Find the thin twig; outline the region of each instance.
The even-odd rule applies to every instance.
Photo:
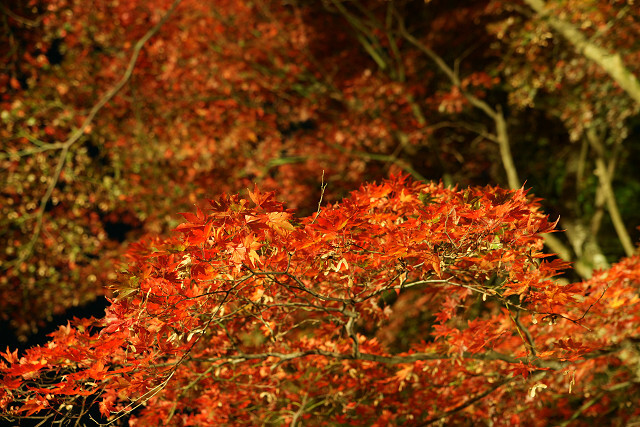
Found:
[[[492,393],[499,388],[508,383],[514,380],[517,377],[511,377],[513,378],[508,378],[496,384],[484,392],[477,395],[463,403],[458,405],[452,409],[445,412],[433,418],[428,419],[423,423],[419,425],[423,426],[432,424],[466,408],[483,399],[487,396]]]
[[[372,153],[356,150],[349,150],[337,144],[333,144],[325,141],[326,145],[350,156],[383,162],[392,163],[406,172],[414,178],[419,181],[427,182],[428,180],[422,175],[414,169],[406,162],[396,156],[384,154]]]
[[[328,184],[324,182],[324,176],[325,172],[323,169],[322,173],[321,182],[321,192],[317,210],[316,214],[314,218],[311,223],[312,225],[316,221],[320,213],[322,200],[323,200],[324,193],[326,188]]]
[[[532,356],[536,356],[537,353],[534,340],[528,328],[524,327],[520,319],[520,311],[517,311],[514,317],[507,305],[507,309],[520,334],[524,334],[523,338],[525,338],[525,343],[531,353]]]

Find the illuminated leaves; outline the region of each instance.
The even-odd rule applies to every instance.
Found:
[[[8,363],[13,363],[17,362],[18,358],[18,353],[15,349],[12,353],[8,347],[6,351],[1,353],[0,354]]]
[[[299,399],[299,385],[313,380],[316,385],[309,393],[328,408],[348,407],[348,402],[331,398],[342,393],[359,397],[358,412],[347,411],[345,420],[375,420],[380,416],[373,409],[377,398],[400,408],[397,414],[418,416],[413,399],[406,400],[403,393],[410,389],[418,398],[438,400],[480,391],[476,375],[528,375],[547,366],[535,360],[523,328],[530,327],[535,346],[541,346],[540,359],[575,360],[594,349],[584,340],[555,338],[562,329],[543,320],[553,318],[557,324],[575,319],[586,304],[602,305],[589,299],[580,304],[577,287],[558,285],[551,279],[565,264],[540,261],[538,230],[549,229],[549,223],[528,200],[523,190],[508,192],[494,188],[451,190],[440,185],[415,183],[399,175],[380,184],[365,185],[340,204],[331,205],[293,225],[290,215],[270,192],[249,191],[250,202],[238,196],[222,196],[210,202],[211,208],[183,214],[185,221],[171,238],[144,240],[130,248],[130,266],[119,282],[120,297],[112,301],[99,331],[66,327],[55,333],[51,345],[32,351],[24,360],[7,351],[1,367],[6,383],[21,390],[6,399],[25,398],[22,412],[45,410],[37,395],[47,389],[59,406],[102,388],[101,414],[109,416],[151,389],[187,408],[203,401],[242,402],[193,412],[190,419],[201,424],[224,423],[226,417],[252,422],[286,411],[290,401]],[[38,381],[54,369],[66,369],[65,379],[50,386],[20,388],[22,380]],[[429,324],[416,335],[411,328],[401,331],[409,313],[423,317]],[[153,401],[139,418],[148,421],[171,416]],[[243,409],[269,392],[269,404],[249,417]],[[394,351],[388,333],[402,334],[407,351]],[[406,298],[417,297],[415,308],[403,309]],[[522,397],[529,392],[526,382],[513,391]],[[314,415],[331,421],[333,412],[317,411]],[[525,326],[513,317],[531,315]],[[439,387],[426,386],[433,381],[440,381]],[[429,203],[418,203],[428,193]],[[500,277],[491,285],[488,277]],[[436,405],[428,413],[437,414]]]
[[[507,2],[471,3],[452,8],[442,4],[325,2],[295,3],[223,1],[212,5],[185,0],[176,16],[143,53],[125,92],[104,109],[80,146],[75,147],[47,210],[44,234],[30,261],[10,266],[1,285],[2,314],[28,327],[35,316],[59,312],[111,284],[118,294],[98,326],[84,323],[57,331],[48,346],[20,357],[14,352],[3,353],[1,406],[20,401],[25,412],[79,403],[72,398],[88,393],[90,379],[105,383],[101,412],[105,417],[139,398],[146,406],[136,412],[140,424],[287,424],[299,413],[301,422],[395,425],[423,423],[433,419],[454,425],[571,418],[574,409],[605,390],[631,388],[638,360],[631,345],[638,335],[637,259],[630,259],[588,282],[568,284],[557,278],[568,265],[541,253],[541,234],[555,229],[524,189],[512,191],[491,187],[457,190],[396,177],[361,189],[335,203],[364,178],[375,179],[400,170],[464,185],[502,180],[495,141],[485,119],[465,97],[464,90],[509,112],[508,125],[518,165],[528,164],[529,137],[549,142],[527,172],[545,175],[564,167],[547,167],[567,133],[576,140],[590,123],[606,123],[616,145],[637,108],[612,96],[618,90],[571,50],[563,49],[547,28]],[[43,20],[34,28],[7,13],[13,66],[0,71],[3,135],[8,145],[2,164],[7,177],[2,199],[7,261],[15,260],[31,230],[34,213],[55,165],[51,151],[17,158],[23,149],[38,149],[65,139],[97,95],[119,77],[124,56],[167,3],[52,1],[45,9],[16,7],[17,16]],[[568,1],[555,8],[604,46],[625,48],[625,60],[634,61],[634,15],[610,3]],[[524,406],[532,385],[519,380],[556,367],[561,362],[581,363],[593,359],[581,381],[586,393],[572,400],[553,387],[560,383],[550,372],[544,382],[555,393],[537,392],[535,408]],[[199,203],[170,238],[147,238],[128,247],[127,272],[116,277],[110,264],[126,246],[107,235],[112,223],[131,227],[127,241],[144,233],[167,235],[177,222],[174,213]],[[455,68],[459,87],[434,71],[431,60],[398,37],[396,6],[411,31]],[[328,3],[364,17],[371,34],[357,37],[336,13],[317,13]],[[47,57],[57,37],[67,59],[56,65]],[[317,210],[321,171],[330,182],[318,215],[304,216]],[[25,387],[23,375],[34,382],[61,375],[69,381]],[[271,189],[291,207],[303,207],[296,218],[277,201]],[[249,186],[248,197],[220,195]],[[55,391],[55,404],[47,405],[44,390]],[[505,378],[518,378],[492,391]]]
[[[246,262],[250,264],[254,267],[256,266],[256,262],[260,263],[261,260],[256,251],[262,247],[262,243],[256,242],[253,235],[247,235],[242,242],[234,246],[229,249],[231,261],[236,264],[239,269],[242,264]]]
[[[281,235],[285,235],[294,230],[293,225],[289,222],[290,214],[286,212],[268,212],[267,217],[266,224],[271,228]]]

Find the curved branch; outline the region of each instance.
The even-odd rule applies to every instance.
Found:
[[[41,16],[35,20],[32,20],[17,14],[4,5],[5,4],[0,3],[0,10],[5,14],[21,24],[30,27],[37,27],[43,20],[44,16]]]
[[[453,86],[457,87],[470,104],[485,113],[489,118],[493,120],[496,128],[496,134],[495,138],[499,145],[502,162],[506,172],[509,187],[516,189],[520,188],[521,184],[511,152],[507,127],[500,105],[493,109],[488,103],[465,90],[457,73],[436,53],[408,32],[401,17],[396,11],[400,33],[405,39],[430,58],[448,78]]]
[[[500,106],[497,106],[495,113],[494,119],[496,127],[496,134],[502,160],[503,166],[507,175],[507,180],[510,188],[515,190],[521,187],[521,182],[518,176],[516,167],[513,160],[513,156],[511,152],[509,139],[506,122]]]
[[[81,125],[73,131],[67,140],[62,143],[50,145],[61,149],[58,158],[56,167],[52,178],[45,193],[40,201],[36,225],[32,237],[17,261],[18,264],[22,263],[30,256],[42,230],[44,217],[44,210],[58,182],[63,168],[67,160],[67,155],[71,147],[78,142],[90,125],[97,114],[126,84],[132,76],[137,60],[142,49],[148,40],[156,34],[164,23],[165,23],[182,0],[175,0],[161,19],[137,41],[133,49],[132,54],[127,67],[122,77],[110,90],[105,93],[91,109]]]

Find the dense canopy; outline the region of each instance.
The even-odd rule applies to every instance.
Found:
[[[638,372],[639,200],[640,21],[632,0],[409,1],[356,0],[270,1],[19,0],[0,7],[0,24],[6,37],[0,45],[0,239],[0,321],[15,337],[0,359],[0,415],[11,422],[76,420],[101,423],[151,425],[424,425],[428,424],[555,425],[638,422]]]

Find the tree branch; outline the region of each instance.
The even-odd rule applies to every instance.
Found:
[[[594,129],[590,128],[586,134],[590,144],[594,149],[596,153],[596,173],[600,182],[603,195],[606,201],[607,209],[619,239],[628,257],[634,255],[635,249],[631,239],[627,231],[619,210],[611,184],[612,180],[612,176],[609,172],[604,160],[604,148],[595,133]]]
[[[537,368],[557,370],[564,366],[563,362],[548,360],[531,360],[527,357],[515,357],[491,350],[484,353],[475,353],[465,352],[461,354],[415,353],[404,355],[392,355],[388,356],[359,352],[359,354],[334,352],[320,349],[309,350],[287,353],[276,352],[254,353],[240,353],[233,355],[227,355],[214,358],[193,358],[193,360],[207,362],[226,361],[232,363],[238,363],[251,360],[264,360],[270,358],[277,358],[279,364],[285,361],[313,356],[321,356],[338,360],[359,360],[392,365],[412,363],[419,361],[429,361],[459,359],[466,359],[484,361],[500,361],[512,364],[518,364],[523,363],[531,365]]]
[[[408,31],[405,26],[401,16],[396,11],[396,15],[399,23],[399,31],[403,37],[430,58],[431,58],[438,67],[449,79],[452,85],[458,87],[463,95],[471,105],[482,111],[490,118],[494,121],[496,129],[495,141],[498,143],[503,166],[507,175],[508,186],[513,189],[520,188],[521,184],[510,148],[509,136],[505,119],[500,107],[493,108],[487,103],[471,94],[463,89],[459,77],[452,68],[448,66],[442,58],[412,35]],[[570,249],[554,236],[549,234],[544,235],[545,244],[551,251],[555,253],[562,259],[566,261],[571,261],[573,257]],[[581,277],[586,278],[590,277],[592,270],[576,263],[575,270]]]
[[[578,52],[601,67],[631,98],[640,104],[640,82],[624,64],[619,53],[611,53],[591,42],[570,22],[560,19],[547,8],[545,3],[541,0],[524,0],[539,16],[547,21],[551,27],[559,33],[569,42],[573,45]]]
[[[409,174],[415,179],[420,181],[427,182],[426,178],[401,159],[393,155],[371,153],[355,150],[350,150],[336,144],[324,142],[329,146],[347,155],[366,159],[379,161],[394,164]]]
[[[429,57],[448,78],[453,86],[457,87],[470,104],[485,113],[488,117],[494,121],[496,132],[496,139],[499,145],[502,162],[506,172],[508,184],[511,189],[518,189],[521,185],[510,148],[508,131],[505,119],[500,106],[493,108],[488,103],[483,100],[478,98],[462,88],[462,83],[457,73],[436,53],[408,32],[400,15],[396,12],[396,16],[398,20],[400,34],[419,50]]]
[[[7,8],[4,4],[0,3],[0,10],[5,14],[21,24],[30,27],[37,27],[43,21],[44,15],[35,20],[28,19],[19,15]]]
[[[606,203],[604,192],[602,186],[599,186],[596,192],[596,196],[594,205],[595,207],[595,212],[590,223],[590,231],[592,235],[597,235],[599,231]],[[621,141],[618,140],[615,145],[609,157],[607,171],[609,177],[613,177],[620,152]],[[590,146],[589,141],[585,140],[585,146]]]
[[[107,91],[91,109],[81,125],[73,131],[67,140],[61,143],[49,145],[61,150],[58,156],[57,164],[52,178],[45,193],[40,201],[38,213],[36,217],[36,225],[31,239],[16,262],[19,264],[29,258],[38,239],[43,227],[44,213],[45,207],[49,200],[59,180],[63,168],[67,160],[67,155],[72,146],[77,143],[88,128],[97,114],[126,84],[130,79],[132,75],[141,50],[148,40],[155,35],[164,23],[165,23],[182,0],[175,0],[161,19],[137,41],[134,47],[127,67],[122,77],[111,89]]]
[[[444,412],[438,416],[431,418],[420,424],[421,426],[425,426],[436,422],[441,420],[446,417],[460,411],[465,408],[481,400],[501,387],[506,384],[513,381],[516,377],[512,377],[499,382],[491,387],[487,390],[473,397],[463,403],[458,405],[452,409]]]

